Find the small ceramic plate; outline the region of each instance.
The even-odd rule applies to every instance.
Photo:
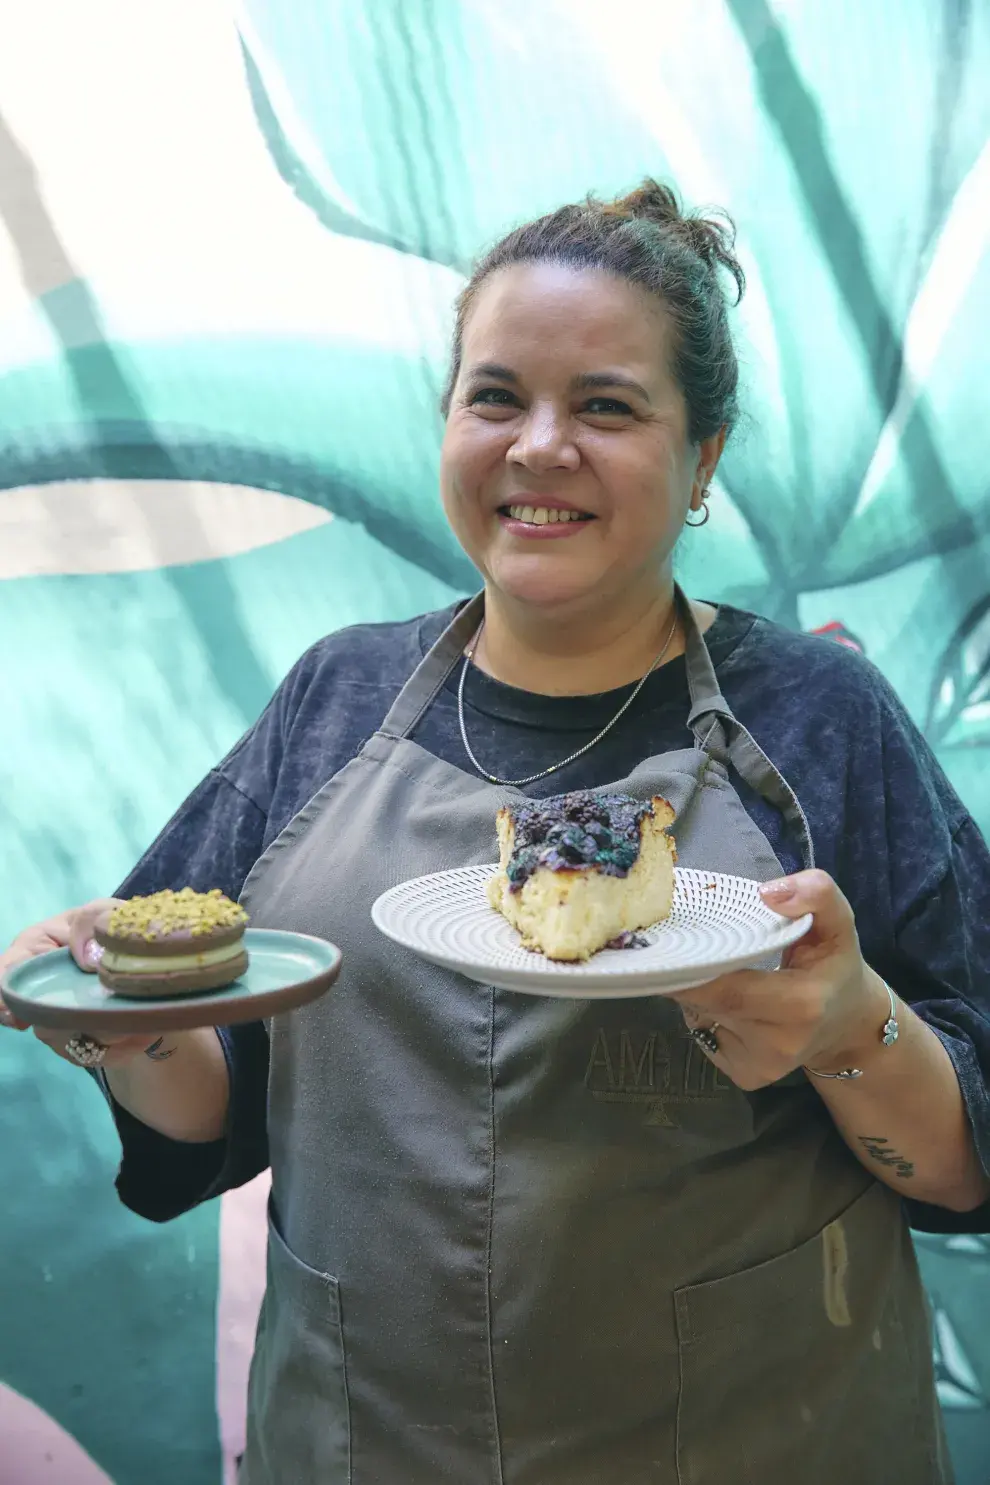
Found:
[[[670,919],[642,932],[645,947],[601,951],[584,964],[558,963],[523,948],[518,933],[487,902],[484,887],[497,868],[483,865],[445,872],[405,882],[378,897],[371,914],[380,932],[424,958],[484,984],[531,994],[602,999],[671,993],[696,986],[737,969],[757,965],[774,966],[781,952],[809,931],[811,915],[792,921],[772,912],[759,897],[757,881],[690,869],[675,869],[675,894]]]
[[[267,1019],[309,1003],[325,993],[336,981],[341,967],[341,951],[324,940],[300,934],[264,929],[247,929],[243,940],[249,955],[249,968],[241,978],[224,989],[157,999],[123,997],[104,988],[96,974],[81,971],[65,948],[30,959],[7,972],[0,985],[4,1001],[19,1021],[60,1031],[111,1035],[189,1029]]]

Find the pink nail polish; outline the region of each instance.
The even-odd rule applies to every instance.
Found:
[[[784,901],[793,896],[795,889],[793,881],[789,879],[782,879],[761,884],[760,891],[763,896],[778,902]]]
[[[97,968],[103,956],[103,948],[94,940],[89,940],[86,945],[84,951],[84,958],[87,964]]]

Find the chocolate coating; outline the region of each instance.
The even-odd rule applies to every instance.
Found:
[[[118,953],[139,954],[145,957],[170,957],[179,954],[200,953],[224,947],[237,942],[244,936],[245,924],[213,928],[206,932],[194,932],[187,928],[162,931],[160,925],[153,938],[146,933],[110,933],[108,925],[110,914],[108,909],[98,919],[94,928],[94,939],[105,949]]]
[[[174,959],[209,955],[240,944],[249,919],[246,911],[217,889],[204,894],[185,887],[179,891],[167,890],[119,903],[103,912],[94,927],[94,938],[106,953],[97,971],[102,986],[116,993],[133,997],[154,998],[190,994],[223,988],[237,980],[248,968],[248,952],[244,949],[219,963],[170,965]],[[135,956],[152,962],[148,967],[127,969],[106,965],[106,957],[112,954]]]

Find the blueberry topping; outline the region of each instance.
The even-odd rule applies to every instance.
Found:
[[[506,869],[506,873],[512,890],[518,890],[540,864],[539,853],[535,846],[525,846],[521,849],[517,849],[513,852]]]
[[[648,947],[650,942],[644,935],[627,929],[608,943],[605,948],[616,950],[638,949]]]
[[[626,876],[639,857],[640,825],[651,806],[626,795],[604,795],[581,791],[543,800],[524,801],[514,813],[514,849],[506,870],[511,889],[517,892],[540,866],[555,870],[593,868],[607,875]]]

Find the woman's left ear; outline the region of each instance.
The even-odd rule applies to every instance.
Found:
[[[727,429],[723,426],[717,433],[701,441],[698,447],[698,461],[691,495],[691,508],[695,510],[699,509],[710,487],[726,442]]]

